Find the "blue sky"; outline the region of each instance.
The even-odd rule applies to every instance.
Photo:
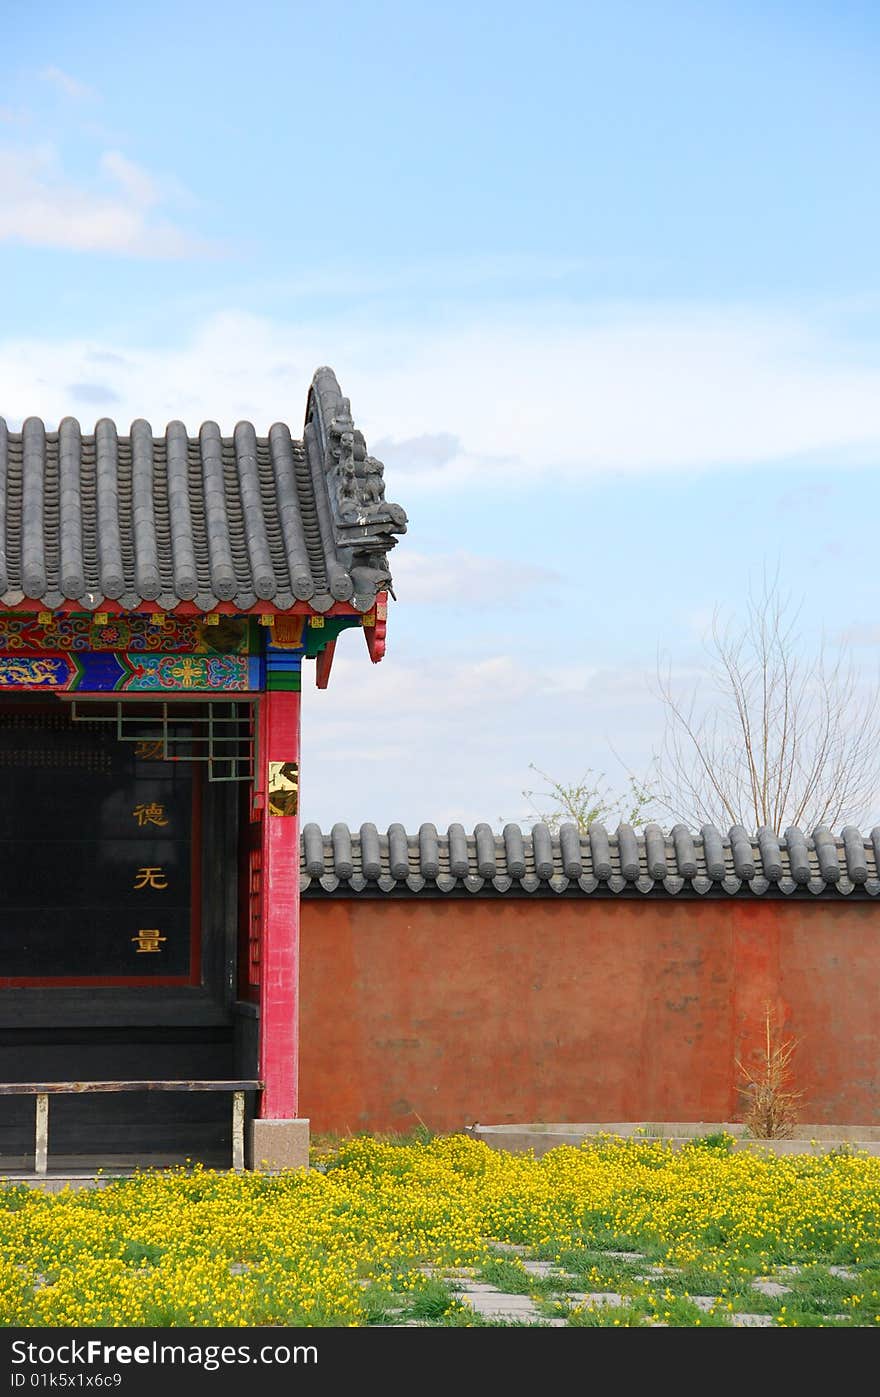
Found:
[[[411,525],[392,559],[397,584],[387,660],[374,669],[349,636],[328,692],[304,695],[304,817],[416,825],[525,817],[530,761],[568,781],[589,767],[620,783],[625,767],[643,772],[662,736],[663,712],[649,682],[661,652],[686,686],[702,666],[701,636],[715,606],[737,611],[765,565],[802,604],[802,647],[848,635],[866,672],[875,670],[880,610],[875,534],[880,498],[880,356],[878,16],[875,5],[796,3],[424,3],[79,5],[7,3],[0,125],[0,257],[4,313],[0,336],[0,411],[8,420],[145,416],[160,430],[169,419],[300,423],[313,368],[331,363]]]

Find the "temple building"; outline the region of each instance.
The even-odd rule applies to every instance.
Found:
[[[300,685],[303,670],[326,688],[338,639],[347,629],[361,631],[371,661],[383,658],[391,577],[386,556],[406,527],[405,511],[386,500],[382,464],[370,455],[331,369],[314,374],[300,439],[279,422],[264,436],[242,421],[230,437],[208,421],[193,436],[177,421],[156,435],[148,421],[135,420],[126,436],[104,418],[89,435],[69,416],[52,432],[33,416],[15,433],[0,421],[0,1080],[11,1090],[0,1098],[0,1157],[9,1161],[33,1151],[34,1092],[15,1094],[15,1084],[66,1086],[50,1098],[49,1146],[53,1155],[174,1155],[222,1159],[230,1141],[229,1100],[215,1090],[76,1091],[77,1084],[245,1083],[251,1162],[278,1168],[307,1158],[308,1128],[298,1097],[298,1038]]]

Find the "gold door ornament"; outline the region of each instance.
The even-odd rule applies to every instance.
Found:
[[[268,813],[273,816],[291,817],[297,815],[298,803],[298,763],[291,761],[285,762],[269,761],[268,766]]]

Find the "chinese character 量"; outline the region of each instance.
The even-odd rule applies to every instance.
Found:
[[[137,871],[133,886],[134,890],[140,890],[148,888],[163,890],[167,889],[168,883],[164,873],[164,869],[160,866],[142,866]]]
[[[161,949],[160,943],[164,943],[167,938],[162,935],[159,929],[140,929],[137,934],[130,939],[138,948],[137,953],[158,953]]]
[[[156,802],[146,804],[140,804],[133,809],[132,814],[137,819],[139,826],[143,827],[148,824],[159,826],[167,826],[169,822],[165,815],[165,806]]]

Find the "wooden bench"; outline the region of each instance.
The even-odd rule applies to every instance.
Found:
[[[193,1080],[91,1081],[32,1083],[0,1083],[0,1096],[34,1096],[36,1101],[35,1144],[35,1173],[45,1175],[48,1167],[48,1103],[50,1095],[160,1091],[165,1092],[227,1092],[232,1094],[232,1169],[244,1170],[244,1146],[245,1092],[262,1090],[263,1082],[256,1080]]]

